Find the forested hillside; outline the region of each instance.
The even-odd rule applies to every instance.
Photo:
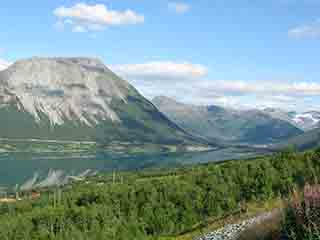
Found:
[[[306,182],[312,182],[320,172],[320,151],[298,153],[287,151],[273,156],[251,160],[202,165],[171,170],[152,170],[133,173],[120,173],[112,175],[95,177],[84,182],[65,187],[59,190],[53,189],[43,193],[39,200],[23,200],[13,204],[1,205],[0,212],[0,239],[28,240],[43,239],[157,239],[170,239],[199,225],[205,225],[207,220],[211,217],[217,217],[238,211],[250,202],[262,201],[278,197],[287,196],[293,187],[302,186]]]

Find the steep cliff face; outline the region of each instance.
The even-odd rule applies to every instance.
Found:
[[[100,61],[96,59],[84,58],[34,58],[18,61],[0,73],[0,138],[28,138],[82,140],[125,141],[145,142],[145,141],[181,143],[191,138],[190,136],[170,121],[128,83],[117,76]]]
[[[10,104],[15,103],[19,110],[23,110],[29,113],[34,117],[36,121],[41,121],[41,114],[46,115],[52,125],[61,125],[68,120],[78,120],[84,124],[90,126],[102,119],[104,120],[109,119],[112,121],[120,121],[120,119],[110,106],[112,99],[116,99],[126,101],[126,97],[129,95],[130,87],[127,83],[116,76],[98,60],[92,59],[77,58],[73,59],[55,58],[56,59],[35,58],[28,60],[19,61],[0,74],[1,93],[1,104]]]

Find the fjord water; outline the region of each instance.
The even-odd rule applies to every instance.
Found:
[[[148,168],[163,167],[176,167],[190,164],[203,163],[233,159],[247,158],[256,156],[257,152],[251,152],[245,149],[228,148],[220,150],[197,153],[172,153],[150,154],[109,154],[105,152],[92,153],[64,154],[29,153],[0,153],[0,186],[12,186],[16,184],[21,184],[28,180],[36,173],[45,177],[50,170],[61,170],[68,174],[75,175],[89,169],[97,171],[100,173],[109,172],[116,170],[118,171],[137,170]]]

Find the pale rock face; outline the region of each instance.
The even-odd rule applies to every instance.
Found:
[[[40,121],[42,115],[47,116],[52,125],[61,125],[67,120],[77,120],[89,126],[99,122],[99,120],[111,120],[117,122],[121,121],[110,105],[112,99],[118,99],[125,102],[130,86],[127,82],[119,78],[108,69],[103,63],[96,59],[82,58],[33,58],[31,59],[18,61],[5,70],[0,72],[0,107],[15,103],[19,110],[29,112],[34,117],[36,121]]]
[[[10,66],[10,63],[4,60],[0,59],[0,71],[4,70]]]

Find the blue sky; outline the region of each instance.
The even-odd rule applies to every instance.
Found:
[[[275,0],[263,1],[235,0],[202,0],[170,1],[124,0],[76,1],[59,0],[51,1],[12,1],[2,1],[0,11],[0,65],[13,62],[18,59],[34,56],[82,56],[99,57],[112,69],[130,82],[149,98],[159,95],[166,95],[182,101],[198,104],[218,104],[233,107],[277,107],[302,110],[319,109],[318,104],[320,100],[320,76],[318,55],[320,57],[320,0]]]

